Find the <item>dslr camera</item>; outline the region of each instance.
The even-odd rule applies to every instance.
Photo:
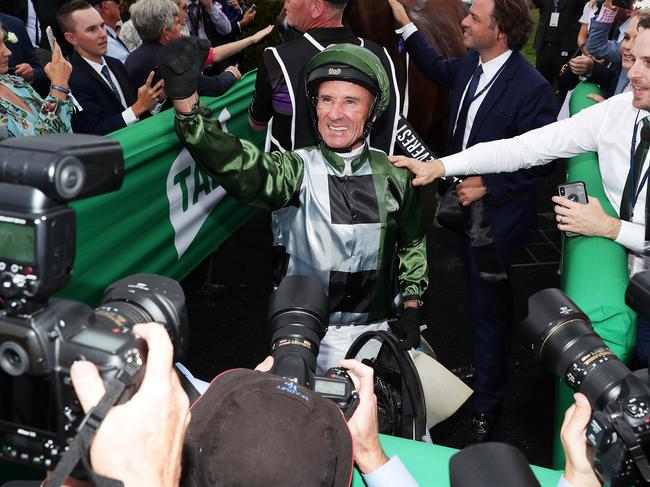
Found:
[[[52,294],[62,289],[71,277],[75,251],[75,212],[66,202],[116,190],[121,186],[124,174],[122,150],[117,142],[103,137],[75,135],[11,138],[0,144],[0,298],[3,304],[0,317],[0,458],[52,470],[76,434],[84,414],[71,385],[70,368],[75,360],[89,360],[96,364],[105,382],[118,378],[128,385],[119,402],[124,402],[134,394],[143,378],[146,344],[130,332],[135,323],[154,321],[165,325],[179,354],[184,350],[187,339],[187,319],[183,292],[178,283],[168,278],[143,274],[122,279],[108,287],[98,308],[94,310],[82,302],[51,298]]]
[[[529,313],[516,330],[520,343],[575,391],[583,393],[588,399],[594,412],[587,427],[587,440],[596,453],[594,457],[594,468],[601,480],[610,487],[650,485],[650,466],[648,460],[650,444],[650,383],[647,369],[633,372],[609,349],[595,332],[589,319],[570,298],[558,289],[546,289],[536,293],[529,298]],[[650,310],[650,270],[637,274],[632,278],[626,294],[627,304],[638,311]],[[636,306],[642,302],[642,308]]]
[[[270,299],[269,320],[272,335],[271,344],[271,354],[275,360],[271,373],[287,378],[318,393],[322,396],[335,402],[347,420],[353,415],[359,400],[352,381],[345,369],[339,367],[331,368],[323,375],[315,374],[320,343],[326,332],[329,321],[330,303],[321,283],[315,277],[301,276],[287,276],[282,281]]]

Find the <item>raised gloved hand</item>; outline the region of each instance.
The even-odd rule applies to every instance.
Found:
[[[181,37],[161,47],[157,55],[158,67],[160,74],[165,82],[164,88],[167,98],[174,99],[183,99],[192,96],[197,88],[197,82],[210,48],[210,44],[208,40],[195,37]]]
[[[408,350],[412,348],[417,348],[420,344],[420,308],[406,307],[402,312],[397,320],[389,323],[391,330],[401,339],[398,347],[402,350]]]

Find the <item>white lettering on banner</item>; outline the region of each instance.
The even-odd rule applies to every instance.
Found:
[[[191,244],[209,215],[226,194],[225,190],[221,187],[196,164],[187,150],[183,149],[179,153],[172,165],[167,177],[166,190],[169,206],[170,221],[174,229],[174,242],[179,260]]]

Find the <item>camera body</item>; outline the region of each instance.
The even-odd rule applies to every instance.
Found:
[[[51,298],[52,294],[63,288],[71,277],[75,251],[75,212],[65,204],[71,200],[115,190],[121,186],[124,171],[122,151],[118,143],[102,137],[64,135],[39,137],[30,141],[11,139],[0,144],[0,293],[4,306],[0,315],[0,458],[47,469],[54,467],[76,434],[84,415],[72,386],[69,369],[76,360],[88,360],[96,364],[105,383],[118,378],[127,386],[119,401],[127,401],[137,390],[143,377],[146,354],[145,342],[130,332],[134,324],[153,321],[163,324],[170,335],[178,358],[183,353],[187,340],[187,318],[183,292],[178,283],[166,277],[145,274],[135,275],[115,282],[105,292],[100,306],[94,310],[84,303]]]
[[[632,373],[603,342],[593,329],[589,318],[560,289],[546,289],[536,293],[529,298],[529,313],[516,330],[520,342],[539,360],[554,372],[575,391],[583,393],[589,401],[594,412],[587,427],[587,439],[596,451],[594,468],[603,481],[610,487],[637,485],[647,485],[650,481],[650,466],[648,462],[648,453],[650,446],[650,383],[646,369]],[[632,279],[645,278],[642,273]]]
[[[75,436],[78,426],[84,415],[73,389],[70,377],[70,367],[74,361],[82,359],[96,363],[105,382],[122,373],[128,374],[130,384],[123,398],[131,397],[140,385],[143,371],[144,344],[125,328],[116,332],[92,326],[92,309],[82,303],[61,300],[53,303],[35,316],[27,318],[10,317],[0,313],[0,388],[4,402],[0,422],[0,458],[49,469],[56,465],[71,439]]]
[[[274,358],[274,365],[270,372],[286,378],[311,389],[336,403],[348,420],[358,406],[358,397],[352,381],[345,369],[338,367],[329,369],[323,376],[315,374],[320,343],[327,330],[329,314],[329,299],[319,281],[313,277],[295,275],[285,277],[271,297],[269,319],[272,335],[271,353]]]

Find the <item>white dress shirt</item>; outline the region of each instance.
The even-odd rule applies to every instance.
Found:
[[[128,49],[121,42],[117,40],[117,34],[112,28],[107,25],[104,25],[104,29],[106,30],[108,37],[108,42],[107,51],[106,55],[115,58],[119,60],[124,64],[127,58],[130,53]]]
[[[641,120],[650,115],[648,111],[636,109],[632,104],[632,93],[625,92],[583,110],[572,117],[528,132],[517,137],[478,144],[462,152],[442,158],[447,175],[466,175],[513,171],[547,163],[555,159],[571,157],[586,152],[595,151],[598,155],[598,162],[606,196],[614,208],[619,211],[630,165],[630,155],[632,138],[638,116],[636,143],[640,141]],[[616,241],[633,251],[643,250],[645,241],[645,208],[647,184],[642,189],[634,206],[632,222],[623,221]],[[642,270],[642,262],[635,258],[632,273]],[[648,157],[645,158],[642,175],[648,167]]]
[[[27,2],[28,12],[26,24],[26,27],[30,40],[35,48],[40,48],[39,44],[40,40],[39,38],[41,34],[40,29],[40,24],[33,4],[33,0],[28,0]]]
[[[502,67],[507,61],[512,53],[511,49],[493,59],[485,63],[478,61],[482,67],[483,71],[480,77],[475,93],[479,93],[491,82],[493,78],[499,74]],[[467,116],[465,130],[463,136],[463,142],[462,147],[465,148],[470,135],[474,120],[483,100],[489,91],[489,88],[474,99],[467,112]],[[394,31],[406,41],[418,29],[412,22]],[[468,80],[463,92],[459,107],[461,107],[470,81]],[[457,117],[454,126],[454,131],[457,123]],[[459,113],[455,115],[458,117]]]
[[[120,96],[120,100],[122,105],[125,109],[122,113],[122,117],[126,125],[129,126],[133,124],[139,120],[135,115],[131,107],[127,107],[124,95],[121,87],[119,83],[114,74],[107,65],[112,80],[116,87],[118,91]],[[101,72],[103,66],[106,65],[105,61],[102,57],[102,63],[100,64],[90,60],[86,58],[83,58],[99,75],[102,79],[105,79]]]

